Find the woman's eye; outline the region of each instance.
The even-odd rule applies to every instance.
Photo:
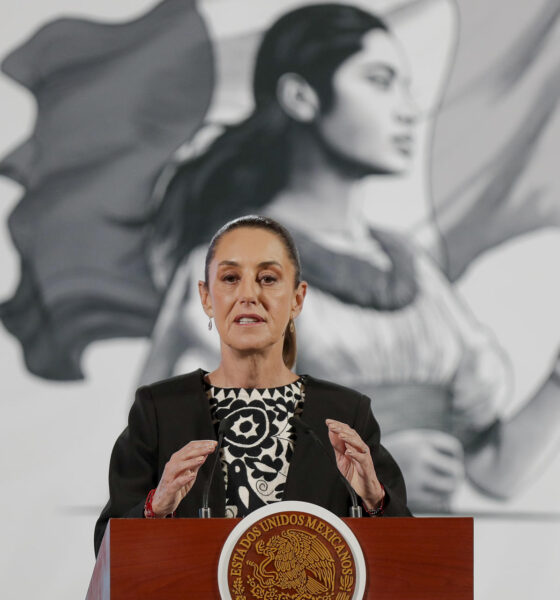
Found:
[[[222,281],[226,282],[227,283],[235,283],[237,280],[237,276],[234,274],[226,274],[222,276]]]
[[[277,277],[273,275],[262,275],[259,279],[260,282],[266,284],[271,284],[276,282],[277,281]]]
[[[382,75],[370,75],[366,78],[375,85],[384,89],[388,89],[391,85],[392,79]]]

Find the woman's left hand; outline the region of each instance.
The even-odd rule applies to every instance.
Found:
[[[363,441],[356,431],[344,423],[331,419],[327,419],[326,424],[329,431],[329,438],[335,452],[336,462],[341,473],[349,482],[364,502],[367,508],[371,510],[379,506],[384,496],[384,492],[376,474],[369,447]]]

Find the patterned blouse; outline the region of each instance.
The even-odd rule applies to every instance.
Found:
[[[213,423],[216,429],[223,418],[230,417],[232,421],[225,434],[220,458],[226,486],[226,517],[241,517],[266,504],[282,500],[289,466],[294,447],[295,431],[289,420],[295,414],[301,414],[303,407],[303,382],[301,378],[294,382],[281,387],[260,389],[222,388],[206,383],[206,393],[209,400]]]

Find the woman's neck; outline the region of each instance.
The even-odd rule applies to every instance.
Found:
[[[279,387],[296,381],[299,377],[285,365],[281,356],[272,356],[268,353],[240,353],[230,348],[222,347],[220,364],[217,369],[208,374],[207,378],[213,386],[231,388],[266,388]]]
[[[352,229],[351,222],[351,192],[354,185],[360,178],[357,173],[350,171],[334,161],[333,157],[324,151],[311,134],[303,134],[294,139],[292,146],[290,175],[286,187],[266,206],[266,213],[277,218],[288,226],[292,225],[298,228],[307,223],[312,224],[314,231],[333,234],[349,235]]]

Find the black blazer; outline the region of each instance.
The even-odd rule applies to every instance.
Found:
[[[129,415],[128,426],[116,441],[111,458],[109,472],[110,498],[96,523],[94,539],[96,555],[100,546],[108,520],[113,517],[142,518],[147,492],[157,486],[165,466],[171,455],[190,441],[200,439],[216,439],[204,386],[204,370],[196,371],[139,388]],[[308,376],[303,376],[305,393],[302,417],[316,432],[327,448],[331,449],[325,419],[330,418],[347,423],[357,431],[370,448],[378,478],[385,485],[386,495],[384,514],[390,516],[411,516],[406,504],[406,492],[403,477],[397,464],[380,442],[380,429],[371,411],[369,398],[353,390]],[[309,434],[297,434],[287,478],[284,500],[306,501],[325,507],[340,516],[348,516],[350,501],[348,493],[331,463]],[[177,508],[176,517],[197,517],[202,503],[202,493],[209,476],[212,461],[208,460],[201,466],[194,486]],[[214,516],[221,517],[225,516],[225,486],[222,470],[217,468],[211,485],[210,504]]]

